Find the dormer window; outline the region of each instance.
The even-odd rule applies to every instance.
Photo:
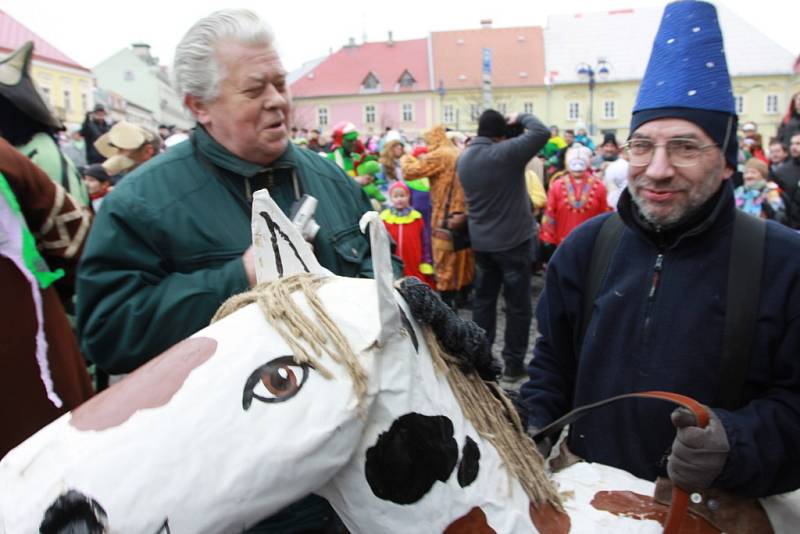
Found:
[[[362,90],[371,92],[380,90],[380,81],[374,73],[370,72],[365,78],[362,83]]]
[[[398,80],[399,87],[408,88],[413,87],[416,81],[409,71],[405,70]]]

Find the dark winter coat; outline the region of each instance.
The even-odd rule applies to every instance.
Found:
[[[723,422],[731,448],[725,468],[713,485],[744,495],[762,496],[800,488],[800,465],[794,456],[800,448],[800,244],[800,235],[771,221],[767,222],[764,263],[758,319],[746,389],[751,392],[743,408],[733,411],[714,408],[713,402],[718,380],[728,288],[727,275],[735,210],[731,185],[726,182],[709,217],[680,236],[669,248],[661,249],[635,220],[630,195],[626,190],[620,200],[620,212],[626,227],[594,303],[594,310],[581,350],[576,349],[575,338],[582,316],[582,294],[596,236],[606,216],[599,216],[578,227],[560,246],[548,267],[546,286],[538,305],[537,316],[540,335],[529,370],[531,379],[520,392],[530,413],[529,425],[542,427],[572,409],[623,393],[648,390],[666,390],[688,395],[711,407]],[[571,426],[569,448],[587,460],[609,464],[650,480],[664,473],[665,459],[676,432],[668,418],[673,407],[657,400],[629,400],[596,411]],[[659,278],[653,275],[659,255],[663,263]]]
[[[319,199],[314,218],[321,227],[314,241],[315,255],[323,266],[341,276],[373,276],[368,238],[358,229],[359,218],[372,207],[358,185],[333,164],[311,152],[289,145],[283,155],[267,168],[239,159],[199,127],[194,142],[182,143],[136,169],[105,198],[87,242],[78,273],[77,319],[84,355],[111,374],[129,372],[206,325],[225,299],[249,288],[241,256],[252,243],[250,192],[266,187],[279,207],[288,214],[298,193],[306,193]],[[395,257],[397,274],[403,271],[400,260]],[[197,152],[206,156],[205,164]]]

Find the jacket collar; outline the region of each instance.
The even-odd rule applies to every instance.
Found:
[[[476,136],[470,140],[470,146],[475,145],[481,144],[485,145],[489,145],[493,144],[493,142],[491,138],[483,136]]]
[[[296,147],[290,142],[282,155],[270,165],[264,166],[244,160],[235,155],[212,137],[203,126],[198,125],[194,132],[194,146],[215,165],[231,172],[237,175],[249,178],[272,169],[283,168],[295,168],[297,163]]]
[[[736,208],[731,180],[727,179],[723,181],[719,189],[710,199],[685,221],[679,223],[675,226],[670,228],[657,228],[642,217],[627,188],[621,194],[618,204],[618,212],[625,224],[635,232],[652,242],[660,249],[669,249],[677,245],[681,240],[719,228],[731,223],[735,215]]]

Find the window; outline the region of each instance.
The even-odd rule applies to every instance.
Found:
[[[577,121],[580,117],[580,103],[573,101],[568,103],[568,120]]]
[[[606,100],[603,104],[603,113],[604,111],[603,118],[606,119],[616,119],[615,106],[615,101],[611,100]]]
[[[737,114],[742,114],[744,111],[744,100],[743,96],[734,96],[735,105],[735,109]]]
[[[500,114],[505,115],[507,114],[507,105],[504,101],[503,103],[498,103],[497,108],[497,110]]]
[[[49,87],[40,87],[41,93],[45,101],[48,105],[52,106],[52,102],[51,91]]]
[[[533,112],[534,107],[532,102],[524,102],[523,105],[523,112],[528,114],[532,114]]]
[[[779,113],[778,106],[778,94],[768,94],[766,97],[766,114],[775,114]]]
[[[406,69],[401,76],[398,81],[400,87],[408,88],[412,87],[416,81],[413,77]]]
[[[401,108],[402,120],[404,122],[413,122],[413,105],[410,103],[404,103]]]
[[[63,93],[63,105],[65,113],[71,113],[72,110],[71,93],[69,90],[64,90]]]
[[[371,72],[370,71],[365,78],[362,83],[362,89],[366,91],[380,91],[380,82],[376,75]]]
[[[370,124],[375,124],[375,105],[366,105],[364,108],[364,113],[365,123]]]
[[[328,109],[324,107],[319,107],[318,110],[318,125],[321,126],[327,126],[328,124]]]
[[[81,95],[81,108],[80,112],[83,113],[89,111],[88,101],[88,97],[87,94],[83,93]]]
[[[471,104],[470,107],[470,117],[471,121],[476,122],[479,120],[480,114],[481,113],[480,106],[477,104]]]
[[[127,81],[134,81],[134,72],[131,70],[126,70],[124,73],[124,80]]]
[[[455,122],[454,118],[455,116],[454,109],[452,105],[445,105],[443,108],[443,123],[450,124]]]

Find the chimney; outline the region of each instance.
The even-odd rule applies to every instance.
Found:
[[[491,29],[492,25],[492,19],[481,19],[480,23],[482,29]]]
[[[388,36],[387,45],[389,46],[393,46],[394,44],[393,37],[393,33],[392,31],[388,31]]]
[[[345,48],[353,48],[357,46],[356,44],[356,40],[354,37],[350,37],[348,40],[348,42],[345,46]]]
[[[132,48],[135,54],[140,57],[144,58],[148,58],[150,55],[150,45],[145,43],[133,43]]]

